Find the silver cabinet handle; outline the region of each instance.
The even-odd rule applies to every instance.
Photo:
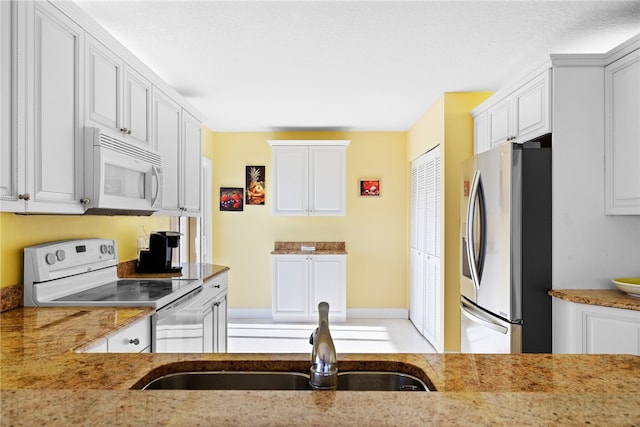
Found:
[[[18,197],[20,200],[24,200],[27,201],[31,199],[31,195],[29,193],[25,193],[23,194],[19,194]]]
[[[130,338],[129,343],[138,346],[140,342],[138,338],[134,338],[136,339],[131,339]]]

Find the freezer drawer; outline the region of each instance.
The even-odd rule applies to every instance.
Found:
[[[522,331],[522,326],[518,324],[509,323],[486,312],[478,308],[474,305],[461,297],[460,305],[461,311],[461,353],[521,353]]]

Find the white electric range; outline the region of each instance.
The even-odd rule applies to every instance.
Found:
[[[83,239],[52,242],[24,248],[24,307],[41,306],[144,306],[156,308],[156,312],[152,317],[152,352],[210,352],[208,332],[212,316],[202,293],[202,279],[152,278],[117,278],[118,253],[116,241],[107,239]]]

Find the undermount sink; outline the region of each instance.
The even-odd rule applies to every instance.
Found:
[[[298,372],[249,371],[209,371],[205,372],[184,372],[165,375],[150,382],[144,386],[142,390],[289,390],[312,390],[309,381],[309,375]],[[427,385],[417,377],[399,372],[373,371],[346,371],[338,373],[338,383],[337,390],[354,391],[429,391]]]

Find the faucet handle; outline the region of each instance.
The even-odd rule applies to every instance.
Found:
[[[312,345],[314,344],[314,337],[318,332],[318,328],[316,328],[311,334],[309,340],[309,344]]]

